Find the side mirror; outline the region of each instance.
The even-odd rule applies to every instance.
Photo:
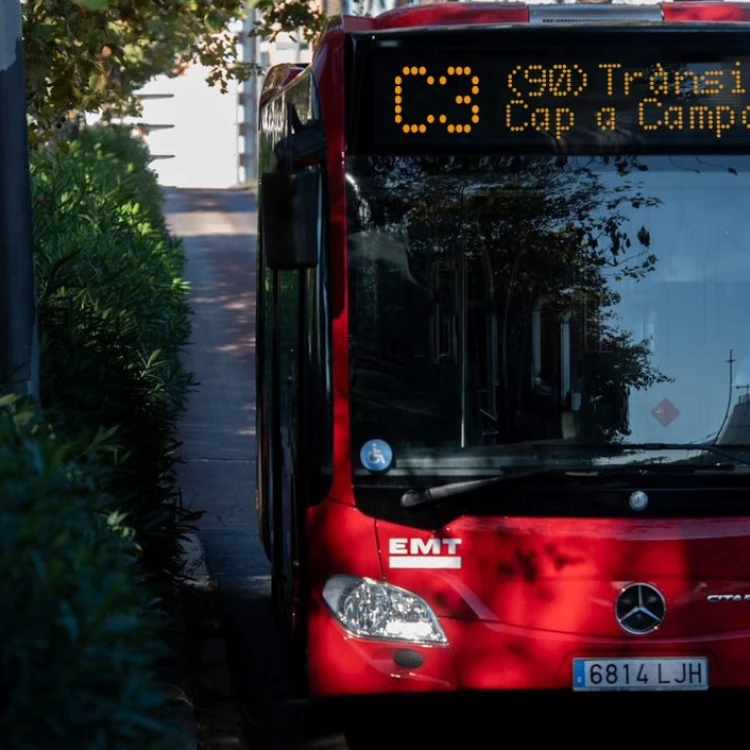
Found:
[[[263,249],[268,267],[275,270],[290,270],[316,267],[318,260],[318,234],[319,174],[311,169],[291,172],[282,171],[266,172],[261,177],[260,204]]]

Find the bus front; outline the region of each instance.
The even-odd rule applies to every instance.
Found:
[[[334,534],[356,564],[344,570],[335,554],[311,553],[315,592],[310,614],[311,686],[317,695],[448,691],[707,691],[750,687],[750,34],[744,25],[643,23],[556,26],[541,24],[377,31],[351,35],[347,44],[346,196],[348,361],[343,426],[353,507]]]

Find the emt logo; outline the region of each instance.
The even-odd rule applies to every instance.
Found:
[[[462,543],[462,539],[448,538],[390,538],[389,543],[389,567],[396,569],[460,569],[462,564],[458,551],[458,546]]]

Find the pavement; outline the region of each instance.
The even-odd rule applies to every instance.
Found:
[[[270,602],[270,568],[259,541],[254,501],[255,483],[255,232],[256,206],[253,194],[244,190],[199,190],[167,188],[165,212],[172,232],[183,238],[188,260],[185,276],[191,285],[191,301],[194,311],[191,345],[186,355],[187,364],[199,382],[179,427],[180,452],[179,481],[186,508],[205,512],[197,525],[193,557],[206,564],[195,577],[207,591],[212,589],[217,612],[202,610],[203,634],[207,642],[217,638],[204,658],[202,681],[217,684],[207,692],[224,697],[212,722],[222,724],[210,750],[233,747],[257,750],[344,750],[347,746],[342,734],[318,719],[292,679],[286,651],[272,620]],[[212,723],[201,715],[199,722]]]

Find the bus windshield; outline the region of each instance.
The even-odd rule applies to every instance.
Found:
[[[395,463],[426,455],[461,456],[467,468],[489,457],[499,465],[521,445],[579,443],[594,447],[643,443],[738,443],[750,440],[750,210],[750,156],[711,156],[670,155],[610,156],[349,156],[347,162],[351,430],[354,455],[369,441],[380,438],[392,447]]]

